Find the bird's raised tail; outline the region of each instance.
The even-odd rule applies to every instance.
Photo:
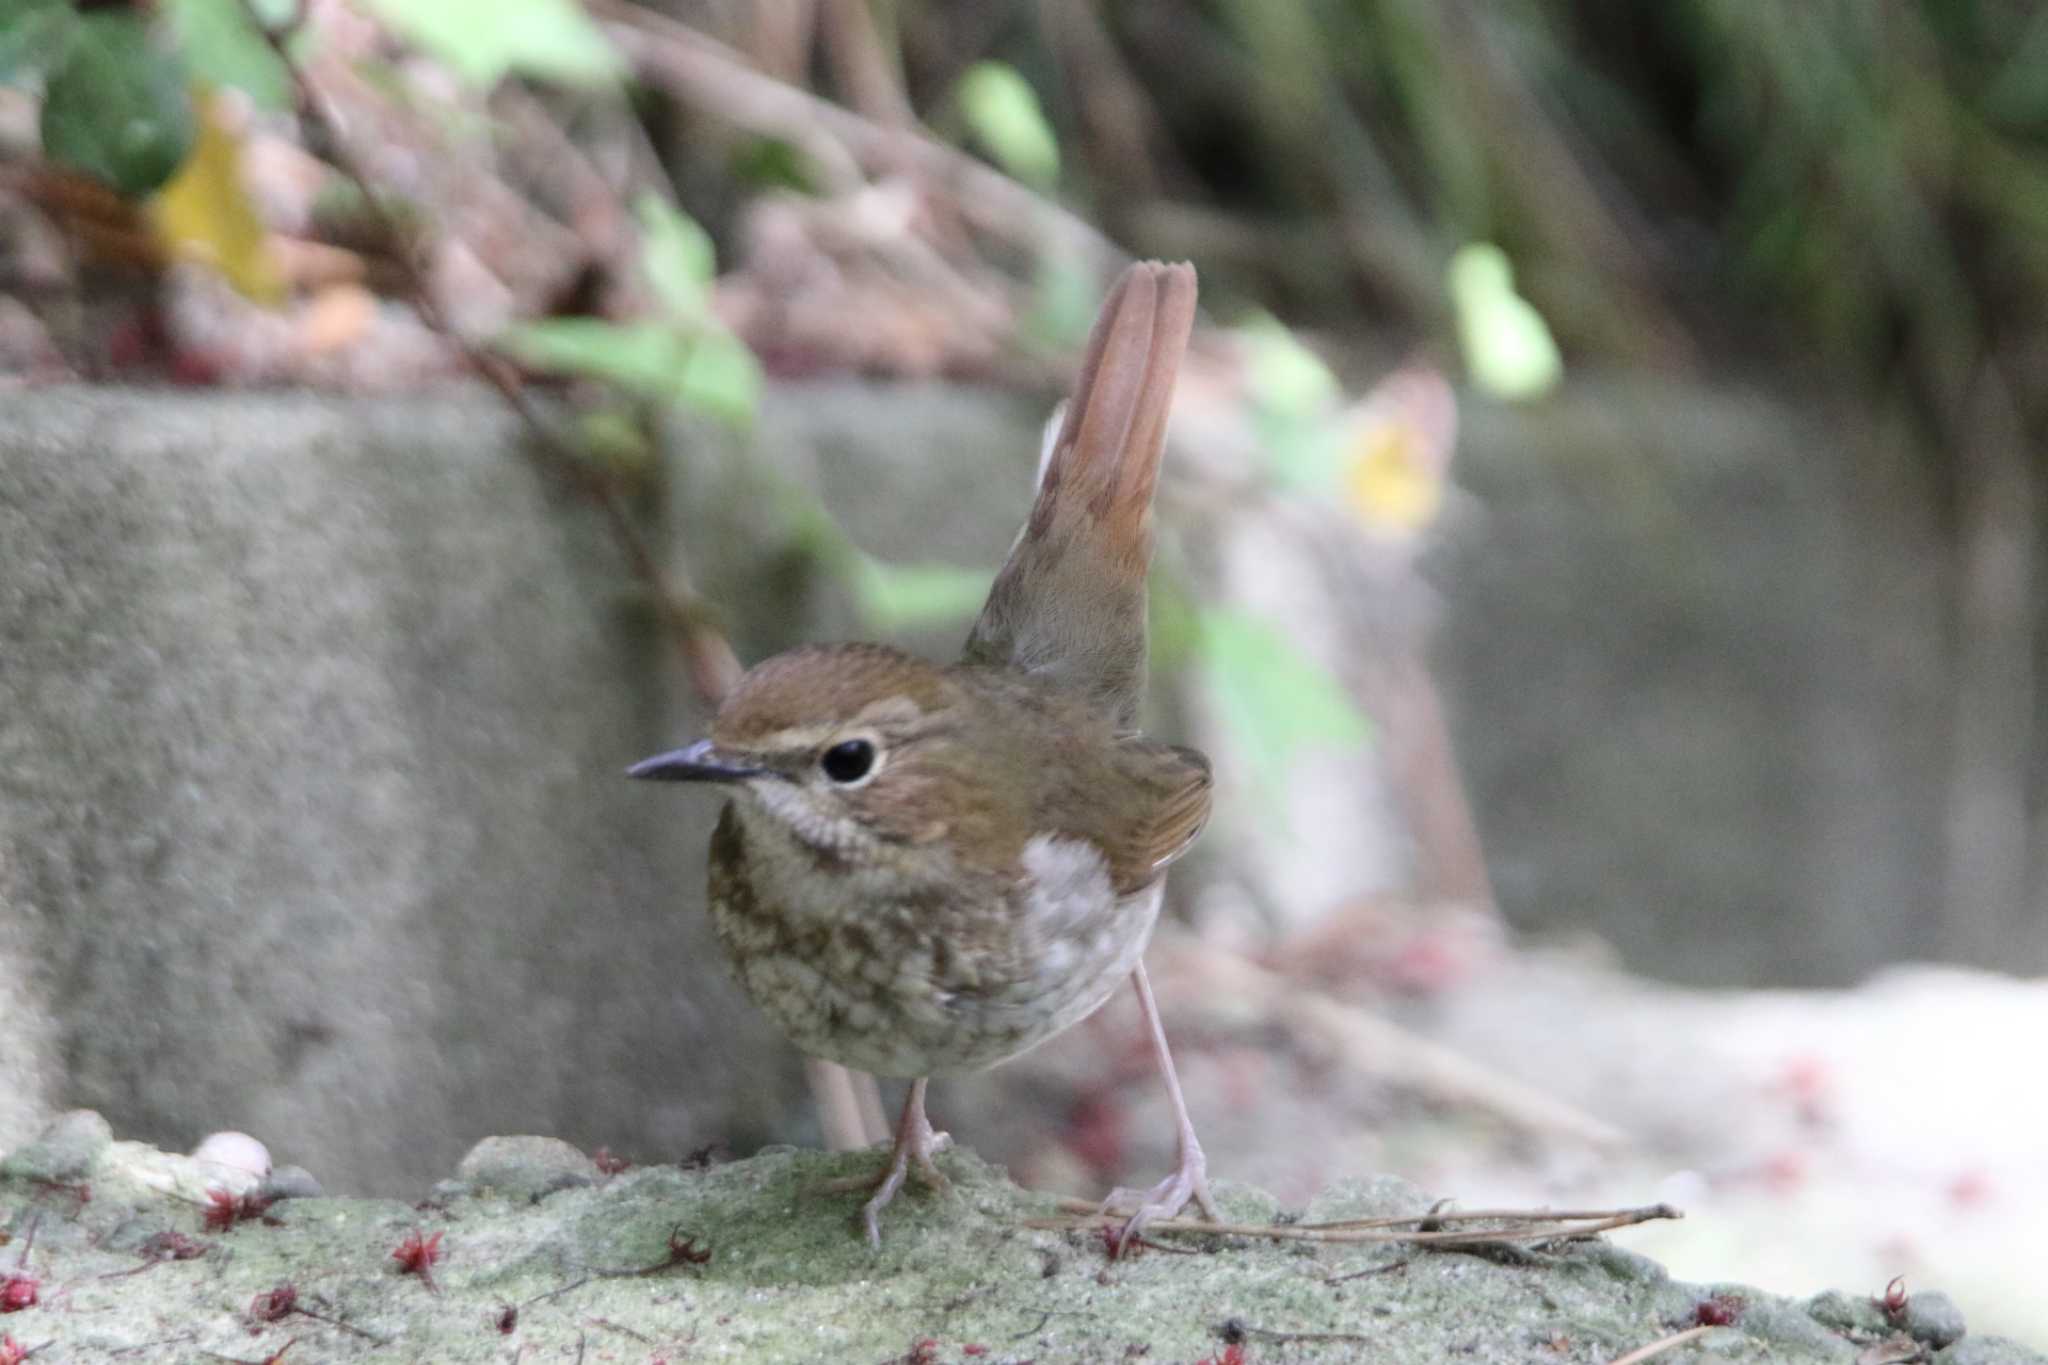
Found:
[[[968,663],[1006,664],[1037,674],[1095,698],[1125,725],[1135,723],[1146,663],[1146,579],[1152,550],[1151,503],[1163,452],[1173,389],[1193,324],[1197,289],[1194,269],[1186,264],[1137,263],[1125,271],[1110,291],[1093,330],[1072,395],[1044,462],[1035,504],[970,635],[964,656]]]

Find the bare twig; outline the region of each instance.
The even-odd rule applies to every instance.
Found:
[[[1300,1331],[1287,1331],[1263,1328],[1233,1318],[1224,1323],[1222,1335],[1227,1342],[1252,1338],[1283,1344],[1342,1343],[1368,1343],[1375,1339],[1365,1334],[1344,1332]]]
[[[1369,1267],[1365,1269],[1325,1279],[1324,1284],[1333,1285],[1394,1272],[1404,1269],[1411,1263],[1406,1257]]]
[[[426,325],[447,340],[521,419],[554,466],[597,506],[632,572],[647,586],[679,649],[694,689],[705,703],[716,705],[741,671],[730,644],[712,622],[709,608],[684,577],[665,569],[635,525],[617,488],[541,412],[509,361],[471,342],[456,330],[430,288],[409,237],[378,196],[346,140],[342,123],[328,108],[320,92],[290,51],[288,39],[303,13],[284,28],[271,28],[248,0],[240,0],[246,13],[289,75],[306,116],[322,127],[339,170],[352,182],[381,231],[389,237],[413,305]]]
[[[1535,1243],[1588,1236],[1649,1221],[1682,1218],[1682,1212],[1667,1204],[1639,1208],[1581,1213],[1491,1211],[1472,1214],[1424,1214],[1395,1219],[1373,1219],[1327,1224],[1257,1224],[1215,1223],[1189,1218],[1160,1219],[1147,1224],[1147,1232],[1242,1236],[1339,1243],[1402,1243],[1453,1249],[1507,1243]],[[1026,1227],[1059,1230],[1120,1226],[1127,1220],[1099,1213],[1091,1202],[1061,1199],[1060,1210],[1076,1217],[1026,1220]],[[1423,1223],[1479,1219],[1520,1225],[1452,1231],[1395,1230]]]
[[[825,0],[820,11],[825,46],[841,91],[864,116],[880,125],[895,127],[908,126],[914,118],[895,55],[884,41],[867,0]]]
[[[519,1307],[525,1307],[548,1301],[568,1293],[591,1282],[594,1276],[587,1274],[555,1289],[541,1293],[523,1302]]]
[[[588,1320],[592,1325],[614,1331],[645,1344],[653,1344],[654,1338],[624,1325],[601,1317]]]

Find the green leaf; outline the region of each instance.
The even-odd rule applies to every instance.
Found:
[[[590,318],[557,318],[522,324],[498,336],[495,347],[535,368],[603,379],[650,398],[665,401],[675,398],[685,359],[686,340],[670,326],[653,323],[618,324]]]
[[[1511,264],[1503,251],[1492,243],[1470,243],[1455,252],[1447,269],[1447,285],[1453,306],[1461,348],[1474,383],[1483,390],[1509,402],[1538,398],[1555,388],[1562,378],[1562,357],[1541,314],[1515,291]]]
[[[592,84],[617,78],[623,70],[619,57],[601,32],[572,0],[365,0],[365,5],[396,32],[442,62],[475,87],[490,88],[511,71],[572,84]]]
[[[658,452],[632,407],[620,403],[593,409],[583,414],[577,425],[582,450],[598,463],[628,474],[643,474],[654,468],[658,459]]]
[[[1035,273],[1030,305],[1019,327],[1027,341],[1052,350],[1076,349],[1086,337],[1100,299],[1101,289],[1091,270],[1071,253],[1054,253],[1041,258]]]
[[[558,318],[523,324],[500,335],[493,344],[503,353],[533,368],[600,379],[661,403],[678,403],[739,427],[750,423],[756,411],[761,380],[758,364],[744,344],[722,330],[694,337],[670,324],[657,322],[615,323],[589,318]]]
[[[793,144],[784,139],[769,137],[738,138],[734,143],[728,161],[730,175],[744,187],[762,190],[780,188],[814,195],[819,188],[803,156]]]
[[[1331,418],[1341,394],[1337,380],[1323,360],[1270,315],[1257,314],[1235,330],[1247,356],[1247,373],[1255,423],[1275,477],[1283,486],[1307,490],[1334,489],[1345,460],[1339,432]]]
[[[640,195],[634,207],[642,229],[642,267],[658,299],[672,312],[691,319],[701,318],[706,311],[707,285],[715,272],[715,256],[711,239],[698,224],[651,191]]]
[[[1334,375],[1318,355],[1300,342],[1285,326],[1269,315],[1260,312],[1235,329],[1248,354],[1248,381],[1254,402],[1273,413],[1287,417],[1319,417],[1335,403],[1341,391]]]
[[[1261,618],[1227,608],[1198,611],[1200,633],[1199,656],[1204,664],[1223,720],[1251,757],[1260,780],[1268,792],[1281,791],[1290,768],[1304,749],[1353,747],[1370,739],[1371,725],[1330,672],[1299,649],[1288,635]]]
[[[141,198],[173,176],[191,148],[197,133],[184,68],[177,56],[157,44],[142,19],[128,13],[96,13],[80,19],[60,66],[50,75],[41,112],[41,136],[45,154],[53,161],[96,178],[123,195]]]
[[[725,331],[707,332],[692,344],[673,388],[673,396],[680,402],[739,428],[750,425],[757,411],[762,380],[758,362],[746,345]]]
[[[989,572],[939,564],[893,565],[861,554],[853,569],[852,586],[859,611],[866,623],[877,630],[890,631],[970,621],[984,602],[992,582]]]
[[[971,132],[1000,166],[1021,181],[1042,186],[1052,184],[1058,178],[1060,155],[1057,140],[1033,88],[1014,68],[1002,62],[984,61],[972,66],[961,79],[957,94],[958,104]]]
[[[291,86],[288,72],[254,26],[241,0],[159,0],[159,10],[168,16],[193,73],[209,83],[241,90],[260,108],[275,111],[287,108],[290,101]]]
[[[7,0],[4,14],[0,14],[0,82],[9,82],[56,67],[63,61],[69,43],[75,32],[78,17],[68,0]]]

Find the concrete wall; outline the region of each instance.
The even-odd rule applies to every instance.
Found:
[[[619,769],[694,724],[596,523],[512,450],[513,429],[490,400],[357,404],[289,396],[214,398],[75,390],[6,396],[0,443],[0,985],[8,1014],[30,1016],[27,1086],[47,1103],[102,1107],[130,1129],[175,1145],[218,1127],[246,1128],[342,1189],[404,1189],[433,1177],[480,1134],[529,1130],[657,1151],[780,1125],[791,1095],[787,1070],[710,955],[699,911],[709,812],[652,802]],[[29,1106],[17,1096],[1,1115],[19,1134]]]
[[[367,404],[301,396],[146,394],[70,389],[0,395],[0,1147],[53,1107],[95,1106],[125,1130],[174,1147],[216,1127],[245,1127],[340,1189],[408,1191],[447,1167],[480,1134],[532,1130],[652,1156],[719,1139],[805,1136],[806,1112],[792,1059],[726,983],[701,924],[702,855],[711,803],[621,780],[623,763],[691,735],[701,724],[632,584],[591,513],[515,451],[516,431],[487,395]],[[1840,435],[1763,400],[1585,383],[1537,414],[1469,410],[1459,476],[1472,493],[1428,565],[1444,594],[1439,666],[1500,899],[1518,924],[1600,931],[1638,968],[1700,982],[1834,981],[1924,950],[1938,848],[1941,618],[1923,507],[1860,504]],[[820,495],[863,546],[886,556],[989,566],[1027,502],[1039,415],[1032,406],[951,389],[871,389],[854,383],[774,391],[753,448],[683,432],[671,487],[648,504],[729,619],[743,656],[856,632],[843,595],[790,540],[798,502]],[[1217,831],[1212,884],[1229,886],[1232,831]],[[1366,830],[1325,859],[1393,842]],[[951,627],[917,643],[950,649]]]

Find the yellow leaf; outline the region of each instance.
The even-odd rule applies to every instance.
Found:
[[[1423,365],[1410,365],[1390,374],[1344,416],[1343,487],[1351,509],[1372,528],[1400,533],[1417,533],[1435,521],[1442,507],[1457,427],[1456,399],[1440,372]]]
[[[197,144],[174,178],[155,197],[150,208],[156,228],[174,255],[214,266],[235,290],[259,304],[276,307],[285,298],[285,284],[268,250],[266,230],[241,181],[239,136],[224,122],[217,97],[203,90],[194,96],[200,117]]]
[[[1412,428],[1393,422],[1378,424],[1360,434],[1353,446],[1345,483],[1354,510],[1369,523],[1394,530],[1415,531],[1433,521],[1441,504],[1442,489],[1434,474],[1425,467],[1418,435]]]

